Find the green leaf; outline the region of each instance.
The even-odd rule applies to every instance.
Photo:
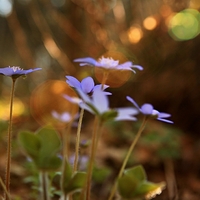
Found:
[[[105,168],[100,168],[94,167],[92,177],[93,178],[95,182],[102,183],[104,182],[106,178],[110,175],[111,171],[109,168],[103,167]]]
[[[111,111],[108,111],[102,114],[101,116],[101,120],[104,121],[106,121],[113,120],[116,116],[117,118],[118,112],[114,110],[109,110]]]
[[[81,200],[83,198],[81,192],[75,192],[77,193],[73,193],[72,198],[74,200]]]
[[[33,159],[37,167],[41,170],[53,170],[58,168],[61,164],[61,160],[57,155],[58,151],[59,151],[61,146],[61,142],[59,137],[57,133],[53,128],[49,126],[46,126],[42,128],[35,134],[28,132],[21,132],[19,135],[19,141],[21,145],[25,150],[28,155]]]
[[[150,199],[161,193],[165,186],[165,183],[158,183],[158,184],[147,181],[146,172],[145,174],[144,168],[140,165],[137,166],[126,170],[125,170],[124,174],[118,181],[118,189],[121,196],[126,199],[133,199],[138,198],[145,197],[145,199]]]
[[[134,191],[136,190],[138,184],[135,180],[128,176],[125,175],[123,176],[120,178],[119,177],[118,184],[118,190],[120,194],[123,198],[130,198],[134,195]]]
[[[52,156],[45,156],[47,157],[42,156],[38,157],[37,161],[36,159],[36,164],[39,169],[46,170],[53,170],[59,168],[61,166],[62,162],[61,158],[57,157],[59,156],[54,155]]]
[[[30,132],[24,131],[22,132],[20,132],[19,135],[18,140],[19,138],[19,142],[22,147],[30,157],[34,160],[36,160],[38,156],[40,148],[41,148],[41,146],[39,138],[34,134]]]
[[[128,169],[127,168],[124,172],[124,174],[128,176],[133,177],[131,178],[137,180],[138,184],[139,183],[142,181],[147,180],[146,174],[144,169],[143,166],[139,165],[132,168]]]
[[[61,179],[62,183],[61,184],[64,191],[65,191],[68,186],[69,183],[72,176],[72,170],[71,166],[68,162],[67,160],[63,161],[65,162],[63,173],[62,180]]]
[[[86,173],[84,172],[76,172],[72,177],[69,183],[68,182],[68,186],[65,188],[65,192],[67,193],[74,192],[74,191],[82,189],[85,183],[86,179]]]
[[[165,183],[164,182],[158,183],[154,183],[147,181],[143,181],[145,182],[141,183],[135,191],[135,196],[145,196],[146,199],[151,199],[155,197],[156,195],[160,194],[165,187]]]
[[[57,132],[50,126],[45,126],[37,132],[38,137],[40,140],[41,145],[40,156],[42,156],[44,157],[48,155],[52,155],[56,153],[60,149],[61,145],[61,142]]]

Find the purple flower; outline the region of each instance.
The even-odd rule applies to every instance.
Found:
[[[108,96],[101,90],[95,90],[93,93],[93,95],[91,97],[86,94],[82,91],[79,91],[79,93],[83,101],[79,104],[80,107],[86,110],[95,115],[99,116],[103,121],[112,120],[118,121],[121,120],[129,120],[134,121],[137,119],[133,116],[135,115],[139,112],[136,109],[132,108],[119,108],[111,109],[109,106]]]
[[[137,73],[132,69],[135,68],[139,70],[143,70],[143,67],[142,67],[138,65],[132,65],[134,64],[130,61],[128,61],[122,64],[119,64],[119,61],[112,58],[106,58],[102,57],[97,61],[94,59],[90,57],[85,57],[87,58],[79,58],[74,60],[74,62],[79,62],[80,64],[80,66],[91,65],[96,67],[100,67],[109,70],[107,69],[124,70],[129,70],[135,72],[133,73]]]
[[[69,112],[65,112],[61,113],[61,114],[54,110],[53,109],[52,113],[51,113],[54,118],[62,122],[69,122],[73,120],[74,120],[75,117],[75,120],[78,116],[79,115],[72,116]]]
[[[163,113],[158,111],[154,109],[152,105],[147,103],[142,105],[140,108],[138,105],[131,97],[127,96],[127,98],[126,96],[127,100],[129,100],[140,112],[141,113],[146,116],[149,117],[156,119],[160,121],[166,122],[169,123],[174,123],[171,121],[164,118],[169,118],[171,115],[167,113]]]
[[[70,86],[76,90],[82,90],[84,93],[89,94],[93,92],[93,91],[102,87],[102,85],[101,84],[97,85],[96,86],[92,77],[88,77],[84,78],[81,82],[76,79],[75,77],[71,76],[66,76],[67,80],[66,81],[69,85]],[[105,85],[104,86],[103,90],[109,87],[110,86]]]
[[[13,78],[14,79],[19,78],[17,77],[23,76],[38,70],[41,70],[41,68],[30,69],[28,70],[24,70],[17,66],[11,66],[13,67],[8,66],[10,67],[0,68],[0,74],[7,76],[9,76]]]

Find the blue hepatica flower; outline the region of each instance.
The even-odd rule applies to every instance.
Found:
[[[171,115],[167,113],[163,113],[158,111],[154,109],[152,105],[147,103],[143,104],[140,108],[138,105],[131,97],[127,96],[127,100],[129,100],[140,112],[141,113],[146,116],[149,117],[156,119],[160,121],[166,122],[169,123],[174,123],[171,121],[164,118],[169,118]]]
[[[66,123],[64,122],[69,122],[73,120],[74,120],[75,117],[75,120],[78,116],[79,115],[72,116],[72,114],[71,116],[69,112],[65,112],[61,113],[61,114],[54,110],[53,109],[52,113],[51,113],[54,118],[60,121]]]
[[[129,70],[134,72],[135,73],[136,73],[134,69],[133,71],[133,68],[140,70],[144,70],[142,69],[144,68],[138,65],[134,65],[131,61],[128,61],[122,64],[119,64],[119,60],[115,60],[112,58],[106,58],[102,57],[97,61],[94,59],[90,57],[85,57],[87,58],[79,58],[74,60],[74,62],[79,62],[81,67],[82,66],[89,65],[102,68],[109,70],[109,69],[120,70]]]
[[[35,71],[40,70],[41,70],[41,68],[37,68],[33,69],[24,70],[17,66],[11,66],[13,67],[8,66],[10,67],[0,68],[0,74],[7,76],[9,76],[14,79],[15,79],[21,76],[24,76]]]
[[[139,113],[138,112],[137,109],[131,108],[118,108],[112,109],[109,107],[109,103],[108,96],[101,90],[95,90],[93,93],[92,97],[89,96],[82,91],[80,89],[79,93],[81,97],[82,100],[83,101],[79,104],[81,108],[83,108],[93,114],[99,116],[102,120],[106,121],[109,120],[113,120],[117,121],[122,120],[129,120],[133,121],[138,120],[133,116]]]
[[[95,90],[100,90],[102,88],[102,84],[95,85],[94,81],[92,77],[88,77],[84,78],[81,82],[76,79],[75,77],[71,76],[66,76],[67,80],[66,81],[70,87],[74,88],[77,93],[79,93],[79,91],[82,91],[83,93],[92,95]],[[104,85],[103,87],[103,91],[104,90],[110,86]],[[104,92],[105,94],[109,95],[112,93],[106,92]]]

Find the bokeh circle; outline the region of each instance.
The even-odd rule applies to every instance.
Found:
[[[39,124],[44,125],[50,124],[58,128],[62,128],[66,127],[69,122],[73,121],[73,120],[77,114],[78,110],[78,106],[77,105],[70,102],[64,98],[64,94],[73,97],[77,97],[76,93],[74,91],[67,83],[63,81],[54,80],[50,80],[43,83],[36,88],[33,92],[31,96],[30,104],[31,106],[31,113],[32,115]]]

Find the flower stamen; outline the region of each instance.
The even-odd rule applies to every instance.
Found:
[[[18,66],[14,66],[10,67],[10,66],[8,67],[13,69],[13,72],[20,71],[24,70]]]
[[[110,57],[111,58],[104,58],[104,56],[103,56],[99,59],[99,63],[106,68],[114,68],[119,65],[119,60],[114,60],[114,59]]]

